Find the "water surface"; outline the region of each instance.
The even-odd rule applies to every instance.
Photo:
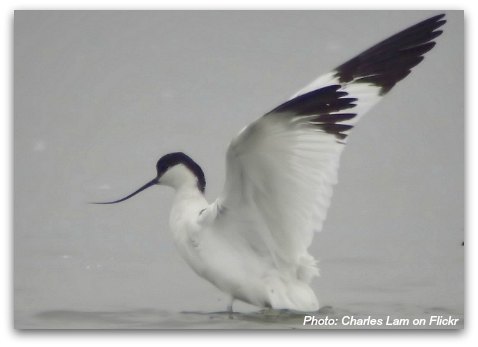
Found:
[[[443,308],[424,309],[419,307],[411,308],[396,306],[389,315],[372,313],[371,317],[376,320],[383,319],[383,325],[366,324],[362,326],[358,325],[342,324],[342,319],[346,317],[345,322],[350,322],[352,316],[355,321],[366,320],[370,314],[360,313],[350,310],[342,310],[327,306],[318,311],[305,314],[286,310],[263,310],[245,313],[237,312],[232,313],[226,312],[175,312],[147,309],[141,309],[134,311],[90,311],[62,310],[38,312],[30,316],[23,316],[22,312],[17,312],[16,317],[22,322],[21,327],[27,329],[56,329],[60,327],[64,329],[368,329],[372,328],[387,329],[442,329],[461,329],[464,325],[464,316]],[[458,324],[451,326],[438,326],[434,324],[427,324],[423,326],[416,326],[412,323],[413,318],[428,316],[439,315],[445,317],[459,318]],[[327,323],[316,325],[303,324],[305,315],[314,316],[317,320],[326,319]],[[390,324],[396,319],[405,318],[410,320],[409,324],[398,326],[386,325],[387,319]],[[332,324],[335,320],[339,324]]]

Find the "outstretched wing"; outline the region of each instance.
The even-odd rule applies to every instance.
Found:
[[[422,62],[424,54],[434,47],[434,39],[442,33],[438,28],[445,23],[444,15],[438,15],[417,24],[381,42],[311,83],[292,98],[274,109],[242,130],[232,142],[227,153],[227,171],[225,188],[217,203],[223,212],[219,218],[243,219],[244,229],[238,231],[251,240],[253,246],[269,252],[273,260],[300,266],[301,259],[308,256],[307,250],[313,238],[313,231],[321,230],[331,198],[333,186],[336,182],[340,156],[353,125],[397,83],[408,75],[413,67]]]

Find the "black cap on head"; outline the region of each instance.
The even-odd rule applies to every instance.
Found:
[[[198,183],[198,189],[204,193],[206,184],[204,172],[198,164],[187,155],[181,152],[177,152],[171,153],[165,155],[159,159],[156,165],[157,173],[158,180],[169,168],[179,164],[183,164],[185,166],[197,177]]]

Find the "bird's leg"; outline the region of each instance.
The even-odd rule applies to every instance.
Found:
[[[226,309],[228,313],[230,319],[233,319],[233,304],[234,298],[231,296],[229,300],[229,302],[227,306],[227,309]]]

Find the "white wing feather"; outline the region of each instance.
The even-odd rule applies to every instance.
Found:
[[[224,191],[217,201],[220,212],[218,218],[241,220],[241,229],[234,232],[240,233],[281,268],[288,264],[300,279],[307,281],[317,273],[314,259],[306,252],[313,239],[313,232],[321,230],[330,204],[333,188],[336,183],[340,156],[344,148],[347,135],[352,126],[371,108],[400,80],[407,76],[411,69],[423,59],[422,55],[434,46],[432,40],[442,32],[434,30],[445,22],[441,16],[435,16],[387,39],[329,73],[317,79],[296,94],[288,101],[243,129],[231,143],[227,153],[227,173]]]
[[[239,213],[251,222],[247,225],[257,226],[254,231],[258,234],[275,262],[302,266],[299,271],[305,279],[310,279],[316,272],[313,259],[308,255],[307,250],[313,240],[313,231],[320,231],[325,220],[337,175],[340,155],[344,147],[345,140],[313,126],[309,126],[308,116],[294,117],[287,113],[277,113],[273,112],[261,118],[244,129],[230,145],[227,155],[227,174],[225,190],[218,203],[226,210],[224,215]],[[362,108],[369,109],[378,99],[378,88],[374,86],[361,86],[368,95],[369,103],[360,104]],[[352,124],[352,120],[341,124]]]

